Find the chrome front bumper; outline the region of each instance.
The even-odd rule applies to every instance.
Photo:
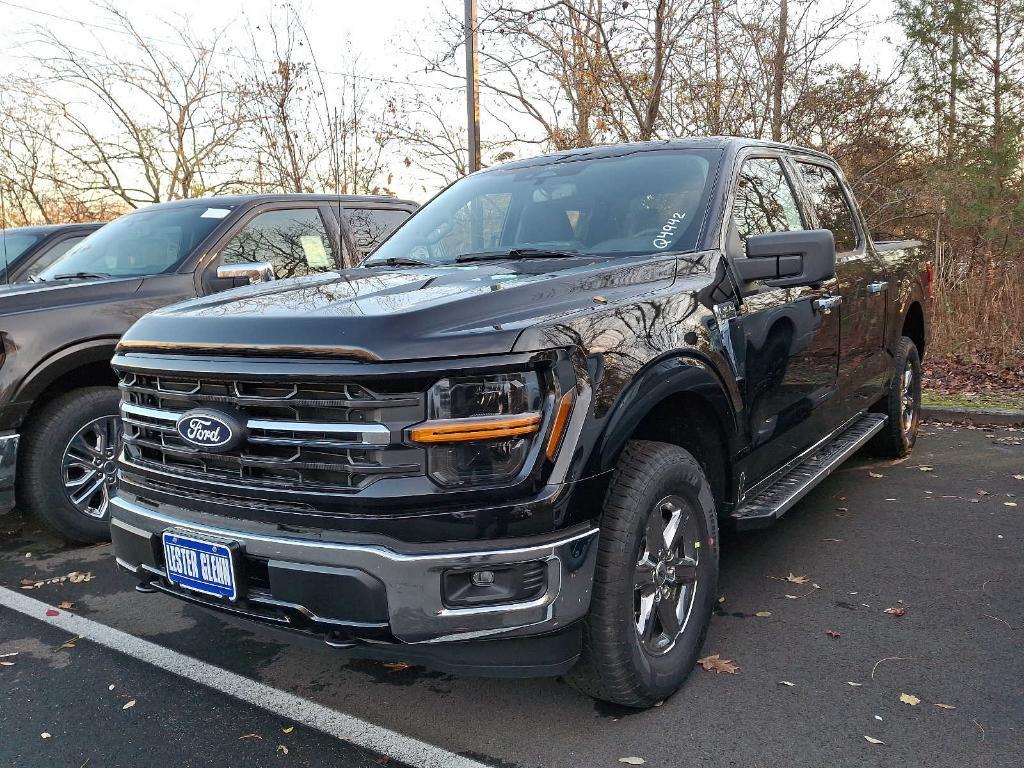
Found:
[[[11,434],[0,437],[0,515],[9,512],[15,507],[15,491],[17,460],[17,452],[19,441],[19,434]]]
[[[587,615],[597,551],[597,530],[592,528],[563,531],[549,537],[496,547],[485,542],[438,545],[424,552],[423,544],[411,550],[394,541],[386,545],[355,544],[328,535],[283,534],[274,526],[204,515],[162,504],[159,511],[133,500],[119,496],[111,500],[111,523],[117,564],[148,582],[160,573],[158,537],[167,528],[183,529],[237,542],[247,556],[267,561],[272,568],[314,571],[325,574],[342,570],[360,572],[382,583],[386,593],[388,634],[402,643],[432,643],[497,638],[528,637],[558,631]],[[526,602],[452,609],[442,602],[441,575],[449,569],[476,568],[542,560],[547,566],[547,588],[540,596]],[[309,618],[315,628],[352,626],[343,616],[322,616],[304,606],[293,590],[286,604],[274,595],[273,584],[268,589],[249,596],[254,603],[283,606]],[[232,611],[231,604],[214,605]]]

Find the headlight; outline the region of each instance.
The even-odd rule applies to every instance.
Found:
[[[526,372],[441,379],[428,392],[428,421],[409,429],[412,442],[427,445],[428,474],[437,482],[446,486],[478,485],[504,482],[513,479],[522,469],[542,423],[543,398],[536,372]]]

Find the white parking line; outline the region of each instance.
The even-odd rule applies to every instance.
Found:
[[[95,621],[63,611],[54,616],[46,615],[53,607],[23,594],[0,587],[0,605],[169,672],[330,736],[387,756],[416,768],[488,768],[484,764],[343,713],[174,651]]]

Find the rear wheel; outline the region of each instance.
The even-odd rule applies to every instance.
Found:
[[[605,504],[590,613],[585,621],[583,655],[567,678],[572,685],[596,698],[636,708],[650,707],[672,694],[682,685],[696,661],[709,624],[717,589],[718,567],[717,517],[710,487],[702,469],[692,455],[675,445],[653,442],[631,442],[622,454]]]
[[[50,528],[70,542],[91,543],[109,539],[109,502],[116,480],[116,461],[121,445],[121,427],[118,414],[119,394],[116,389],[107,387],[88,387],[67,393],[46,404],[26,426],[19,458],[17,498],[20,504]]]
[[[907,337],[901,337],[896,350],[893,374],[885,397],[879,404],[878,408],[888,416],[888,421],[872,442],[871,447],[876,454],[890,458],[900,458],[910,453],[916,441],[921,412],[921,363],[916,345]]]

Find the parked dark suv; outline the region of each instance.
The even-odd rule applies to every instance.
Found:
[[[274,278],[305,278],[355,265],[417,207],[412,203],[383,197],[314,195],[254,195],[195,199],[149,206],[113,221],[35,275],[32,282],[0,290],[0,326],[3,360],[0,370],[0,512],[14,507],[16,489],[18,503],[70,540],[89,542],[109,538],[109,493],[115,480],[115,460],[120,448],[117,383],[109,364],[120,335],[142,314],[177,301]]]
[[[0,285],[12,284],[32,281],[37,274],[55,262],[72,248],[101,227],[102,223],[56,224],[10,228],[0,232]]]
[[[929,273],[916,242],[874,243],[837,164],[820,153],[793,146],[717,138],[586,148],[497,166],[459,180],[419,211],[359,267],[331,275],[190,301],[146,315],[123,337],[113,363],[121,380],[125,441],[111,519],[116,562],[139,580],[141,588],[317,635],[350,652],[474,674],[566,675],[595,697],[637,707],[657,704],[680,685],[696,661],[717,598],[719,522],[745,529],[768,525],[863,444],[892,457],[909,453],[917,432]]]

